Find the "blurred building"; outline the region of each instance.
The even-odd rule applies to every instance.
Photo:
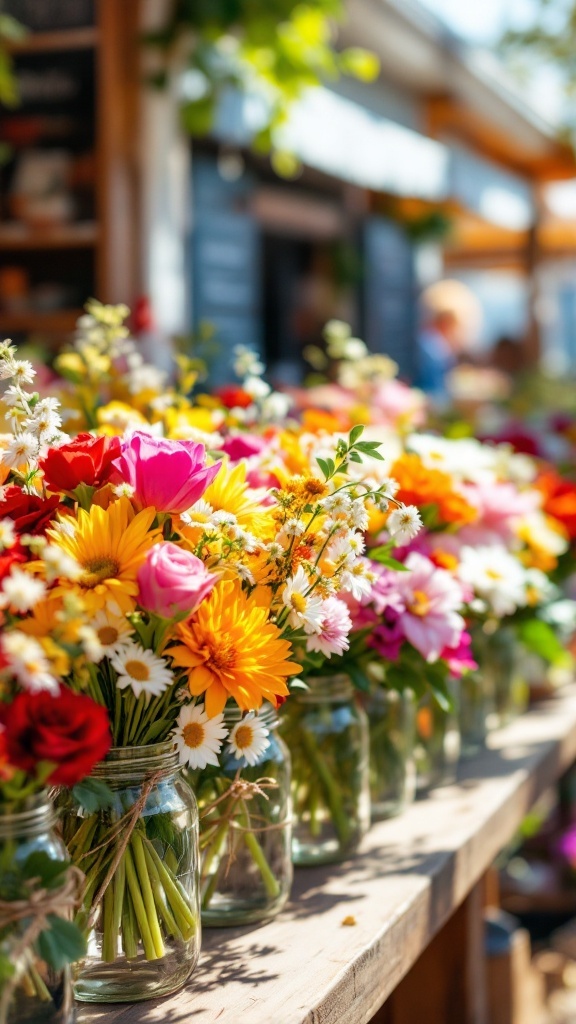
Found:
[[[472,285],[486,310],[482,342],[490,345],[500,334],[527,334],[535,357],[540,334],[550,349],[551,309],[575,320],[576,294],[568,266],[576,250],[576,234],[546,206],[546,183],[576,176],[573,154],[509,83],[493,55],[468,46],[413,0],[349,0],[343,43],[376,50],[383,67],[378,81],[369,85],[350,80],[310,92],[296,107],[285,129],[284,145],[298,157],[303,169],[295,180],[280,179],[267,160],[252,156],[249,142],[258,124],[259,98],[230,93],[222,104],[211,139],[191,142],[180,133],[177,102],[187,82],[176,80],[169,92],[157,93],[142,85],[147,58],[139,45],[138,26],[153,27],[166,11],[166,0],[8,0],[4,6],[32,28],[15,53],[23,104],[0,116],[0,142],[11,146],[0,176],[0,332],[60,342],[87,296],[132,303],[140,293],[149,295],[161,332],[183,331],[210,321],[220,342],[219,375],[226,376],[226,354],[233,343],[258,344],[278,378],[293,382],[302,372],[302,348],[318,340],[324,321],[335,316],[348,320],[374,350],[390,352],[407,378],[413,371],[417,296],[423,286],[446,273]],[[546,267],[562,263],[561,295]],[[561,344],[576,358],[576,331]],[[538,321],[548,310],[548,328],[541,333]],[[537,280],[547,302],[535,303]]]

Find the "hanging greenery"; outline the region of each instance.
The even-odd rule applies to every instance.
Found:
[[[10,53],[9,44],[21,40],[26,34],[26,29],[18,21],[8,14],[0,13],[0,104],[11,108],[18,104],[19,98],[16,80],[14,73],[13,61]]]
[[[308,87],[348,74],[367,82],[378,76],[379,64],[375,55],[361,48],[351,47],[338,51],[335,46],[335,24],[344,17],[344,0],[186,0],[175,0],[168,21],[161,30],[148,35],[146,39],[163,57],[161,69],[153,78],[153,84],[163,88],[167,81],[169,65],[175,53],[182,55],[189,72],[185,80],[187,91],[182,101],[181,114],[183,127],[193,135],[205,135],[211,130],[218,103],[224,91],[231,87],[259,95],[262,100],[262,120],[252,145],[259,152],[278,151],[277,130],[283,124],[292,105]],[[284,170],[289,170],[287,156]]]

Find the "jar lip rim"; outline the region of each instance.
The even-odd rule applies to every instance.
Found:
[[[104,758],[98,764],[103,765],[112,762],[121,760],[125,757],[130,756],[130,760],[137,760],[141,758],[157,757],[163,755],[177,754],[177,748],[174,738],[170,738],[156,743],[137,745],[125,745],[111,746]]]
[[[27,798],[25,802],[29,806],[24,806],[17,810],[7,810],[8,803],[0,802],[0,833],[2,830],[2,824],[9,821],[13,825],[21,824],[23,826],[34,822],[43,823],[53,822],[56,818],[56,812],[47,789],[43,789],[39,793]]]

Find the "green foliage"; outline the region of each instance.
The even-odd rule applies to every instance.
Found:
[[[518,630],[519,639],[530,652],[538,655],[550,664],[555,665],[565,663],[570,657],[559,640],[552,626],[548,623],[536,618],[519,623]]]
[[[295,158],[277,145],[276,131],[285,121],[290,108],[305,89],[347,74],[367,82],[375,79],[379,71],[378,59],[371,53],[356,46],[337,52],[334,43],[334,24],[344,16],[344,0],[176,0],[167,23],[159,30],[145,37],[146,42],[157,49],[164,59],[164,67],[150,78],[150,85],[164,87],[172,54],[180,47],[185,47],[187,65],[193,73],[191,95],[182,103],[181,116],[184,129],[194,135],[206,135],[211,129],[216,109],[223,92],[230,87],[261,94],[264,101],[263,123],[253,141],[255,151],[266,153],[272,150],[275,169],[285,176],[293,175],[299,166]]]
[[[102,809],[106,809],[114,806],[115,800],[114,795],[108,786],[101,780],[94,778],[88,777],[81,782],[76,784],[73,788],[72,792],[75,802],[90,814]]]
[[[59,889],[64,885],[69,867],[68,862],[52,857],[45,851],[34,851],[21,863],[14,858],[12,848],[6,843],[5,855],[2,859],[0,879],[0,899],[7,902],[26,900],[44,891],[49,894],[53,892],[56,898]],[[47,924],[34,943],[37,954],[56,970],[81,958],[86,953],[86,942],[77,926],[53,913],[49,913],[46,918]],[[10,939],[12,931],[20,939],[28,926],[33,915],[21,922],[6,926],[0,933],[0,981],[8,981],[14,973],[10,958]]]

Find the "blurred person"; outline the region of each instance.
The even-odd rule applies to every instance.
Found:
[[[421,297],[422,324],[417,343],[417,371],[415,383],[435,401],[446,402],[449,398],[448,377],[475,342],[481,320],[481,308],[479,302],[471,290],[459,280],[444,279],[426,288]]]

